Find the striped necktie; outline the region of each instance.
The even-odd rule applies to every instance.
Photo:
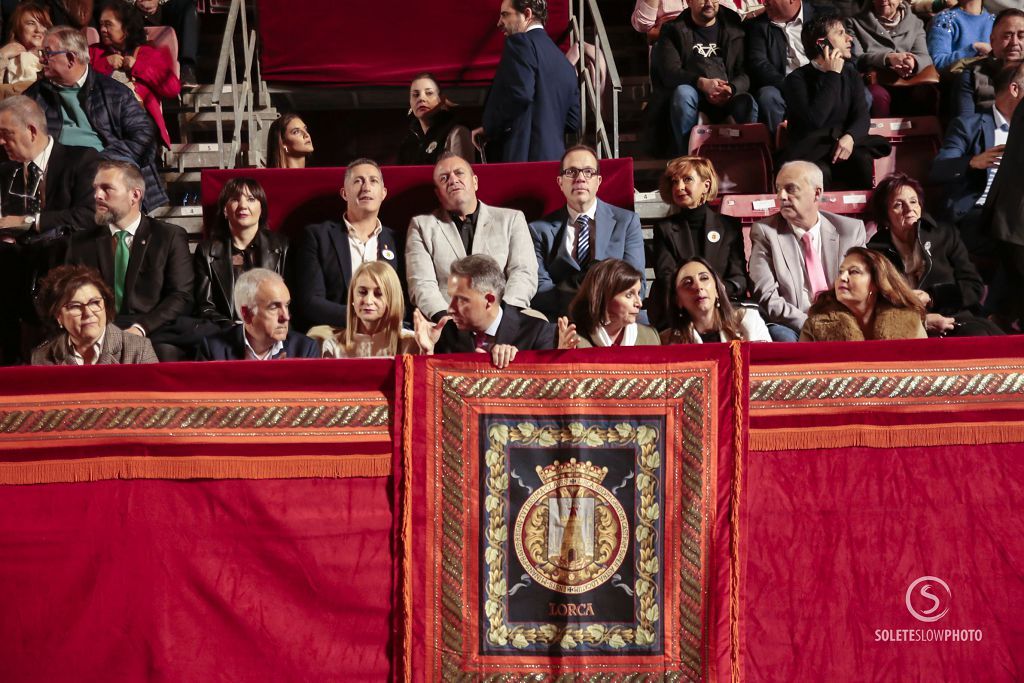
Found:
[[[582,266],[586,265],[590,257],[590,226],[591,220],[589,216],[582,214],[577,218],[576,224],[578,229],[577,240],[576,259],[578,264]]]

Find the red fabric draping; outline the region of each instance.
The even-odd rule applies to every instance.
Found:
[[[253,177],[260,182],[268,197],[270,227],[296,237],[305,225],[330,220],[340,220],[345,205],[339,194],[345,168],[311,168],[307,169],[253,169],[207,170],[202,171],[201,192],[206,229],[213,224],[219,192],[229,179],[241,176]],[[529,162],[501,164],[478,164],[473,167],[479,181],[478,197],[485,203],[522,210],[528,220],[536,220],[564,205],[565,200],[556,182],[559,166],[558,162]],[[381,207],[381,222],[393,229],[404,232],[413,216],[433,211],[438,206],[432,183],[432,168],[424,166],[386,166],[382,169],[383,181],[389,192]],[[602,183],[597,194],[604,201],[623,208],[633,208],[633,170],[632,158],[601,160]]]
[[[307,0],[297,3],[288,3],[277,0],[258,0],[262,74],[266,80],[334,85],[384,85],[407,86],[415,75],[424,71],[433,72],[441,82],[452,84],[486,84],[494,75],[503,45],[503,36],[496,26],[500,3],[496,0],[450,3],[394,3],[371,7],[361,7],[329,0]],[[569,0],[550,0],[546,29],[555,41],[564,43],[567,36]]]

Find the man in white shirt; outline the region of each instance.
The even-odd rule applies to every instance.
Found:
[[[753,225],[750,233],[751,243],[749,270],[754,298],[763,310],[773,341],[797,341],[809,308],[818,293],[831,288],[838,274],[839,265],[849,248],[865,245],[865,226],[861,220],[820,211],[818,203],[823,191],[822,171],[814,164],[802,161],[794,161],[783,165],[777,176],[776,185],[780,213]]]

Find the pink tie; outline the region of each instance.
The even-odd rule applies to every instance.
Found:
[[[817,251],[813,246],[811,233],[809,231],[804,233],[801,239],[807,271],[812,293],[812,302],[819,292],[829,289],[828,283],[818,256]]]

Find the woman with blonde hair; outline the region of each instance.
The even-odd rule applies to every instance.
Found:
[[[361,264],[354,273],[348,292],[346,317],[347,325],[344,330],[332,329],[332,335],[323,341],[322,356],[327,358],[388,357],[402,354],[418,352],[413,332],[402,327],[405,310],[402,287],[396,272],[388,263],[381,261],[372,261]],[[310,331],[310,336],[316,336],[315,329]]]
[[[927,336],[924,326],[925,308],[903,277],[884,255],[863,247],[854,247],[849,250],[840,266],[833,288],[820,293],[808,312],[808,317],[801,331],[800,341],[845,341],[923,338]]]
[[[672,323],[666,316],[667,309],[675,295],[675,279],[680,266],[691,258],[703,257],[723,280],[728,298],[736,300],[746,298],[747,284],[742,229],[738,220],[723,216],[708,205],[718,196],[719,180],[711,160],[697,156],[682,156],[668,162],[659,184],[659,192],[665,202],[675,207],[675,212],[653,226],[653,244],[655,281],[652,287],[648,306],[652,323],[662,330]]]

